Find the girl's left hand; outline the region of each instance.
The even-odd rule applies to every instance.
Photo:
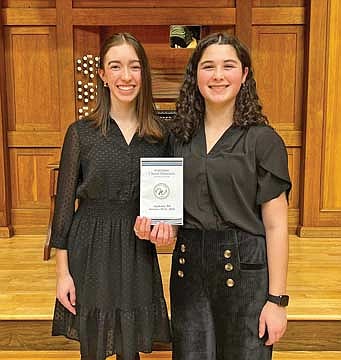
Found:
[[[264,306],[261,313],[259,320],[259,338],[262,338],[267,330],[268,334],[268,338],[264,345],[272,345],[276,342],[280,340],[280,339],[284,334],[286,330],[287,326],[287,317],[286,308],[277,305],[268,301]]]
[[[159,246],[163,246],[172,244],[176,239],[177,228],[175,226],[165,223],[157,223],[153,228],[150,235],[150,240],[154,243]]]

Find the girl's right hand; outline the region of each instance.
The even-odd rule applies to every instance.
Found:
[[[149,240],[153,243],[158,246],[163,246],[172,244],[176,239],[177,227],[166,223],[159,223],[151,227],[151,219],[144,217],[137,216],[134,227],[134,231],[137,237],[144,240]]]
[[[56,296],[60,303],[69,311],[74,315],[76,315],[76,311],[75,307],[76,303],[76,293],[75,289],[74,282],[70,274],[66,274],[57,276]]]
[[[149,218],[137,216],[134,227],[134,231],[136,235],[139,239],[146,240],[150,240],[151,228],[151,219]]]

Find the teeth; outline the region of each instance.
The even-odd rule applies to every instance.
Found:
[[[134,88],[133,86],[119,86],[117,87],[121,90],[126,90],[124,91],[130,90]]]

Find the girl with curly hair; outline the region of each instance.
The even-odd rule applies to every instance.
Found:
[[[287,319],[285,307],[288,303],[286,284],[288,260],[287,199],[291,186],[288,169],[286,148],[281,138],[268,123],[259,101],[249,51],[236,37],[222,33],[217,33],[208,36],[200,42],[190,58],[176,107],[177,113],[171,125],[174,134],[173,149],[174,156],[184,158],[184,225],[179,229],[172,260],[171,285],[171,300],[174,360],[269,360],[272,356],[272,345],[281,338],[286,329]],[[139,222],[137,234],[161,242],[172,233],[172,229],[164,225],[161,232],[154,228],[150,233],[147,222]]]

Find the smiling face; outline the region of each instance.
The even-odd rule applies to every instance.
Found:
[[[120,45],[112,46],[105,55],[103,65],[103,69],[99,69],[99,74],[104,83],[108,85],[110,91],[111,103],[114,104],[134,104],[141,88],[141,64],[134,48],[130,44],[124,43]]]
[[[204,97],[206,105],[214,106],[229,105],[234,105],[238,93],[242,84],[245,80],[248,72],[248,68],[242,69],[242,65],[233,46],[222,44],[212,44],[205,49],[197,67],[197,82],[200,93]]]

